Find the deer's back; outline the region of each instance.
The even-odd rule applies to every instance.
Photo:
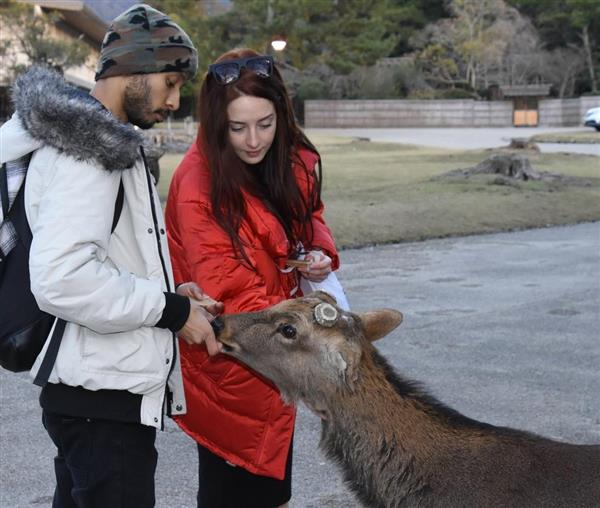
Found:
[[[577,445],[561,443],[515,431],[514,436],[491,436],[491,441],[478,446],[455,450],[453,456],[444,457],[431,472],[430,481],[431,489],[428,493],[428,506],[501,507],[600,507],[600,445]]]
[[[363,378],[359,389],[332,407],[333,420],[323,424],[321,446],[327,454],[341,464],[347,482],[365,506],[390,507],[463,507],[467,508],[494,507],[591,507],[600,508],[600,445],[576,445],[558,442],[518,430],[494,426],[468,418],[436,401],[387,370],[384,377],[381,370],[370,371]]]

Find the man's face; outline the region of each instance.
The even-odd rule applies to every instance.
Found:
[[[144,129],[150,129],[155,123],[164,121],[170,111],[176,111],[179,107],[180,91],[185,81],[184,74],[176,72],[162,73],[143,74],[130,76],[124,92],[124,110],[130,123]]]

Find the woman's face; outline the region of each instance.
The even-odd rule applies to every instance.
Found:
[[[228,104],[227,111],[229,126],[228,130],[230,143],[238,157],[247,164],[256,164],[262,161],[273,142],[276,130],[276,113],[273,103],[266,99],[253,96],[240,96]]]

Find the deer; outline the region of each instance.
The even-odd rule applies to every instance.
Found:
[[[425,391],[418,382],[401,377],[375,348],[372,342],[387,335],[403,321],[403,315],[396,310],[384,309],[360,313],[344,312],[327,293],[318,292],[282,302],[261,312],[225,315],[216,319],[214,327],[224,353],[242,362],[275,385],[286,403],[295,404],[302,402],[322,419],[320,449],[340,467],[345,481],[362,505],[369,507],[504,507],[590,507],[600,507],[600,445],[579,445],[560,442],[527,432],[476,421],[443,404]]]

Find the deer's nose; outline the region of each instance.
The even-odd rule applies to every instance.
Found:
[[[225,326],[221,318],[219,317],[215,317],[210,323],[216,336],[218,336],[220,332],[222,332]]]

